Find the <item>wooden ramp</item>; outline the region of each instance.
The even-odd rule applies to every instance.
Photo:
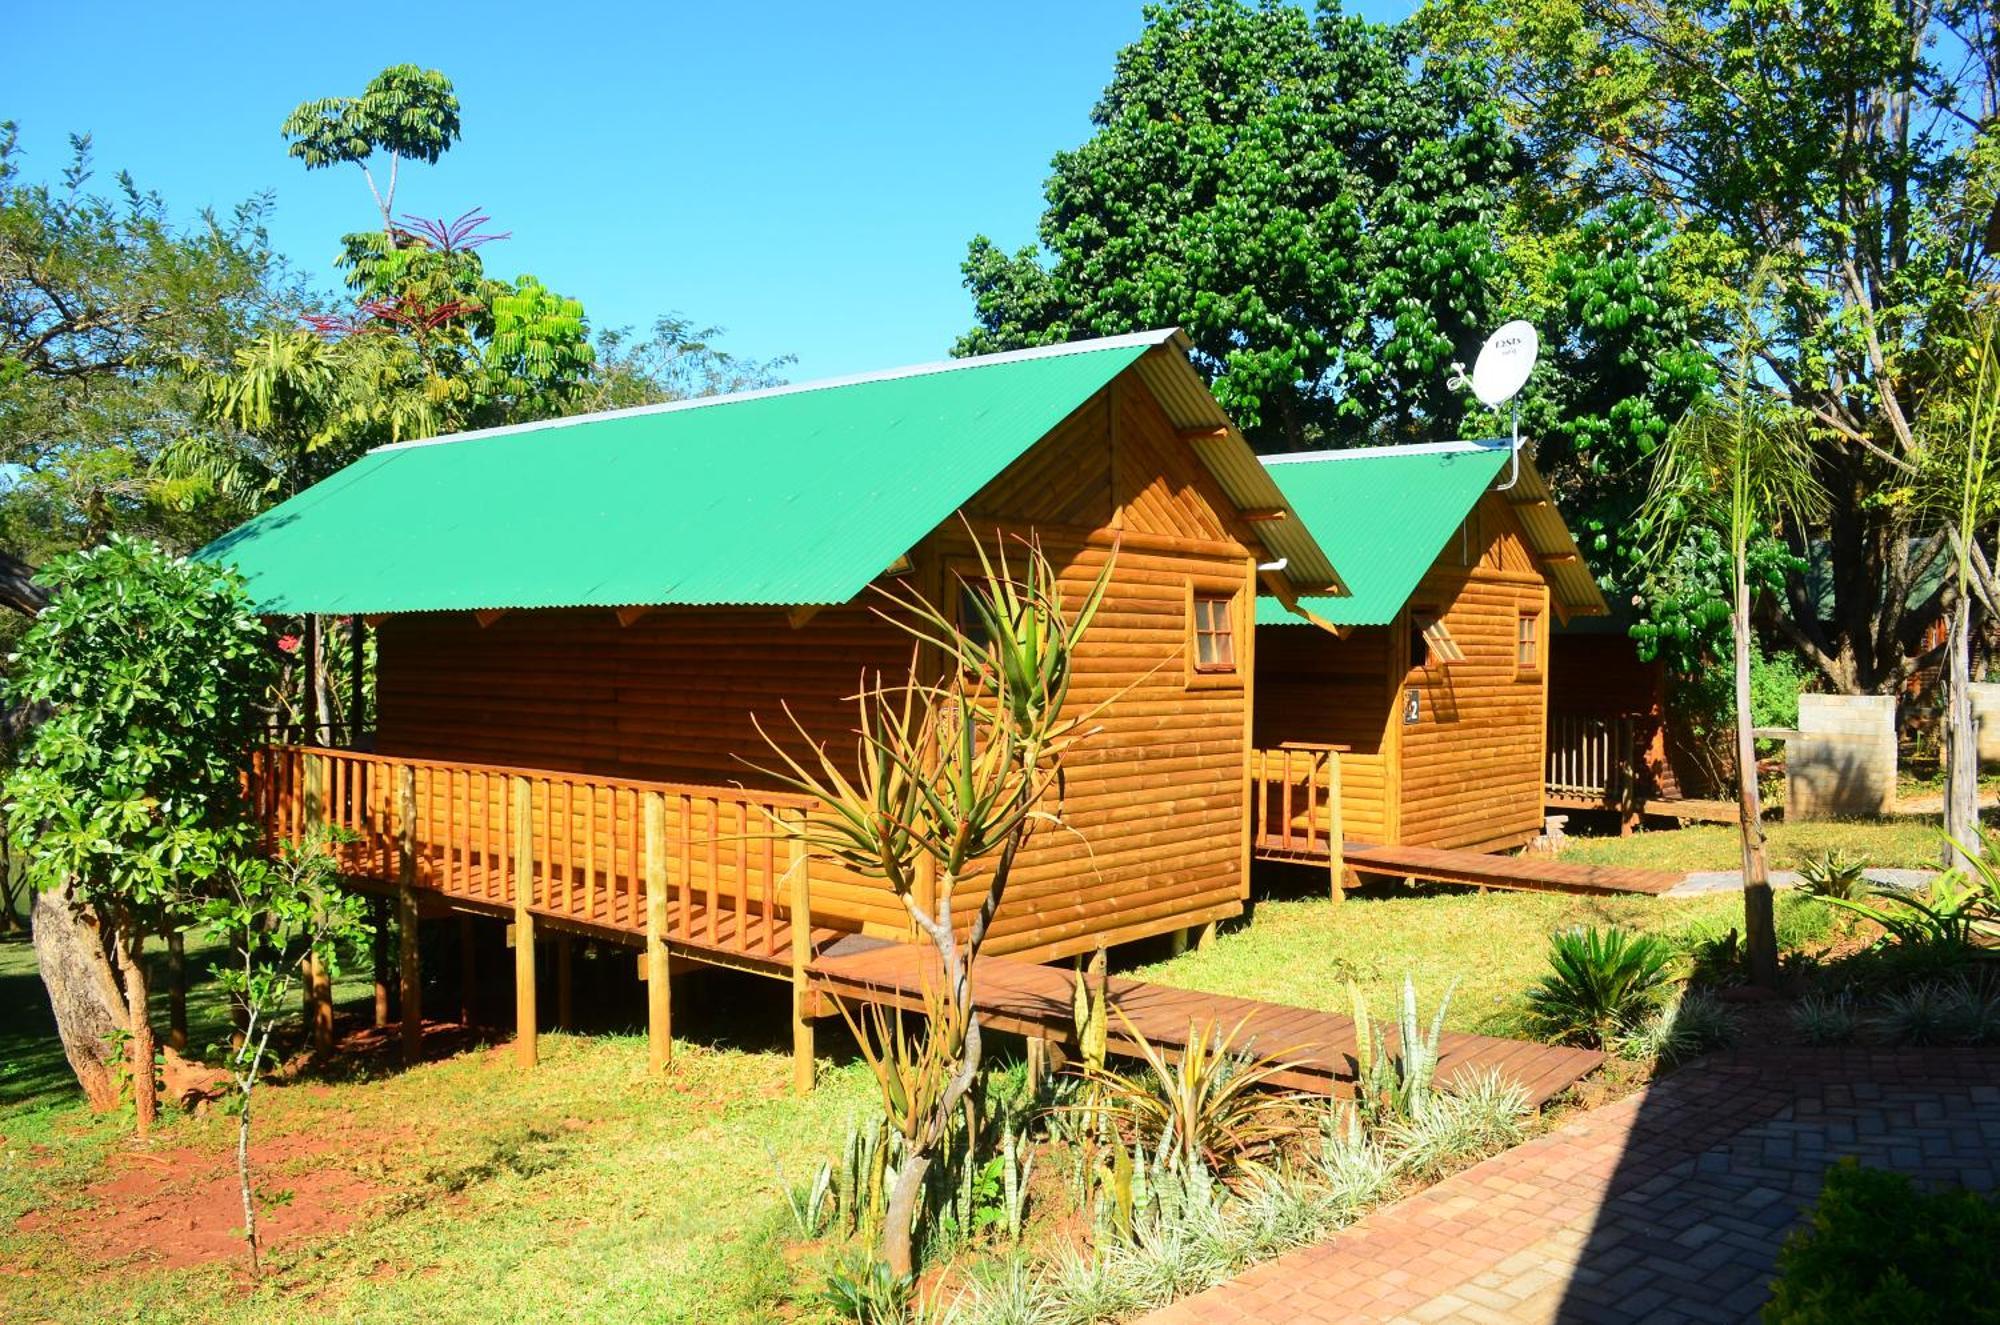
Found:
[[[1282,1084],[1329,1094],[1352,1094],[1355,1071],[1356,1031],[1352,1018],[1309,1009],[1178,989],[1122,977],[1110,978],[1107,998],[1152,1044],[1174,1050],[1185,1047],[1192,1025],[1242,1026],[1233,1043],[1262,1055],[1299,1062],[1299,1069],[1277,1079]],[[990,957],[980,959],[974,970],[974,996],[983,1024],[997,1029],[1066,1042],[1072,1036],[1074,976],[1068,969]],[[866,947],[853,940],[813,960],[808,975],[819,992],[920,1010],[927,969],[935,980],[938,960],[926,947],[888,943]],[[1447,1080],[1462,1071],[1492,1069],[1521,1084],[1537,1107],[1595,1069],[1604,1059],[1600,1052],[1449,1032],[1441,1043],[1440,1079]],[[1136,1049],[1119,1017],[1113,1014],[1108,1034],[1112,1050],[1129,1054]]]
[[[1505,856],[1472,851],[1413,846],[1386,846],[1349,842],[1344,847],[1344,862],[1356,871],[1483,887],[1590,895],[1634,894],[1659,896],[1683,881],[1685,874],[1626,867],[1581,864],[1538,856]]]

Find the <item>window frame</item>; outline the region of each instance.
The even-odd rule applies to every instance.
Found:
[[[1186,583],[1184,614],[1184,654],[1186,687],[1190,689],[1211,688],[1240,688],[1245,685],[1248,642],[1244,636],[1251,625],[1245,608],[1246,596],[1243,584],[1214,577],[1190,577]],[[1228,627],[1228,634],[1219,637],[1227,641],[1228,663],[1202,663],[1201,650],[1203,637],[1218,638],[1215,629],[1202,630],[1203,606],[1209,604],[1221,604],[1222,620]]]
[[[1544,671],[1544,649],[1546,645],[1546,630],[1544,624],[1546,609],[1541,605],[1517,605],[1516,631],[1513,643],[1514,659],[1514,674],[1517,679],[1539,679]],[[1523,656],[1524,647],[1532,645],[1532,659],[1524,661]]]

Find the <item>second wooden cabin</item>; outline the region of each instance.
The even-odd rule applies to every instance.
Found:
[[[1521,845],[1541,831],[1550,620],[1603,613],[1607,607],[1537,472],[1506,443],[1454,442],[1267,457],[1264,464],[1338,567],[1352,593],[1343,597],[1265,595],[1257,603],[1255,746],[1267,762],[1286,756],[1337,759],[1341,833],[1349,843],[1494,851]],[[1303,794],[1284,808],[1266,812],[1322,834],[1332,829],[1331,817]],[[1299,856],[1296,836],[1273,856]]]

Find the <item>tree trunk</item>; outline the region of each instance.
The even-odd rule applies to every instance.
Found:
[[[107,944],[96,912],[66,887],[34,892],[31,905],[31,927],[38,964],[66,1057],[92,1110],[102,1113],[117,1108],[120,1090],[111,1066],[111,1041],[126,1025],[126,1013],[117,977],[107,952]]]
[[[154,1068],[156,1046],[149,1012],[149,984],[144,962],[143,934],[129,917],[123,917],[117,925],[113,943],[123,981],[129,1025],[130,1065],[137,1135],[143,1138],[149,1135],[158,1113],[158,1096]]]
[[[1979,849],[1977,736],[1970,694],[1971,604],[1969,589],[1961,576],[1959,596],[1953,612],[1948,650],[1948,677],[1946,687],[1946,755],[1944,807],[1945,861],[1948,867],[1969,868],[1970,862],[1960,848]]]
[[[47,593],[35,580],[36,569],[9,552],[0,551],[0,605],[29,616],[36,615],[47,603]]]
[[[1777,985],[1778,964],[1772,892],[1769,881],[1764,838],[1751,705],[1750,649],[1751,639],[1750,597],[1745,551],[1739,547],[1735,555],[1734,609],[1731,620],[1734,639],[1737,765],[1745,916],[1745,950],[1751,983],[1766,989]]]
[[[914,1222],[926,1175],[931,1162],[929,1154],[910,1154],[898,1172],[884,1215],[884,1258],[892,1274],[900,1279],[914,1275]]]

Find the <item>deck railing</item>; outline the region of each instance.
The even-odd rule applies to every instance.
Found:
[[[1553,803],[1587,803],[1618,807],[1638,791],[1638,777],[1635,723],[1629,717],[1599,717],[1571,714],[1551,714],[1548,725],[1545,776],[1545,797]]]
[[[254,759],[250,780],[255,804],[273,840],[297,839],[318,822],[346,830],[354,839],[341,849],[343,869],[351,875],[410,886],[497,908],[518,907],[517,889],[526,884],[528,911],[586,927],[645,934],[656,927],[663,940],[782,963],[790,954],[794,918],[811,919],[808,861],[778,828],[780,819],[808,814],[816,803],[806,797],[725,787],[630,780],[551,771],[405,758],[344,750],[292,746],[265,748]],[[649,914],[655,887],[664,902],[657,915]]]
[[[1253,842],[1258,853],[1312,859],[1330,855],[1337,869],[1343,837],[1341,810],[1340,746],[1290,742],[1273,749],[1251,750]]]

